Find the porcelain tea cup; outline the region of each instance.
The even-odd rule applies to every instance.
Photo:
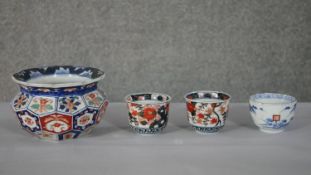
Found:
[[[172,98],[168,95],[160,93],[155,93],[147,92],[145,93],[133,93],[126,96],[125,99],[129,112],[129,125],[136,133],[143,134],[156,134],[163,130],[166,126],[168,121],[169,105]]]
[[[282,132],[289,123],[293,119],[297,103],[297,99],[289,95],[274,93],[262,93],[256,94],[251,96],[249,100],[249,108],[251,116],[256,126],[258,126],[261,131],[268,133],[277,133]]]
[[[226,93],[217,91],[196,91],[188,93],[184,96],[186,102],[188,118],[189,122],[197,132],[203,134],[216,132],[223,127],[224,127],[226,118],[227,118],[229,105],[230,95]]]

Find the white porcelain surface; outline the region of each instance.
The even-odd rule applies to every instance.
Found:
[[[27,83],[42,84],[57,84],[74,83],[78,83],[82,82],[89,81],[89,78],[71,74],[65,74],[63,75],[50,75],[42,76],[28,80]]]

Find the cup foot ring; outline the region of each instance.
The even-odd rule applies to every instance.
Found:
[[[206,134],[217,133],[222,127],[223,129],[223,126],[213,127],[206,127],[192,126],[195,130],[197,133],[202,134]]]
[[[270,134],[275,134],[280,133],[284,131],[284,127],[283,129],[271,129],[267,128],[269,129],[265,128],[259,128],[261,132],[267,133]]]
[[[161,133],[162,131],[165,127],[166,126],[164,126],[157,128],[141,128],[130,125],[129,125],[130,127],[135,133],[143,135],[155,135]]]

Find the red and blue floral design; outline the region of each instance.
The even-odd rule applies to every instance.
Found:
[[[136,132],[142,134],[153,134],[158,133],[165,128],[168,120],[169,107],[169,103],[171,98],[168,95],[155,93],[142,93],[138,94],[127,95],[126,99],[129,111],[129,124],[132,129]]]
[[[224,126],[227,117],[230,97],[229,95],[222,92],[210,91],[195,91],[197,92],[192,92],[185,95],[187,111],[189,123],[194,127],[196,131],[203,133],[207,133],[216,132]]]
[[[26,108],[30,101],[30,97],[29,94],[21,93],[22,94],[18,94],[13,101],[13,109],[17,111],[21,110]]]
[[[68,96],[64,97],[59,97],[58,100],[58,111],[66,113],[74,114],[80,111],[86,107],[84,103],[83,102],[82,97],[78,96]]]
[[[97,91],[97,82],[104,73],[94,68],[88,68],[68,66],[52,66],[54,67],[39,68],[24,70],[14,75],[15,80],[20,85],[21,93],[16,96],[13,101],[12,106],[16,113],[22,127],[33,135],[43,139],[52,140],[62,140],[76,138],[84,132],[89,132],[100,120],[104,114],[108,105],[108,101],[106,96]],[[27,81],[40,76],[51,75],[59,76],[57,75],[70,74],[86,77],[90,79],[86,84],[83,82],[74,86],[66,86],[66,83],[59,87],[49,87],[49,85],[40,84],[37,88],[34,84],[27,86]],[[90,94],[94,94],[95,98],[88,98]]]

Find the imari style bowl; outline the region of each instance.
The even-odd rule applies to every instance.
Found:
[[[229,101],[231,97],[227,94],[223,92],[213,91],[194,91],[196,92],[191,92],[185,95],[184,97],[186,101],[188,118],[189,122],[197,132],[201,134],[212,133],[216,132],[224,126],[228,113]]]
[[[143,134],[156,134],[163,130],[166,126],[168,120],[169,106],[171,99],[171,97],[165,94],[157,93],[136,93],[134,94],[130,94],[125,97],[127,104],[129,112],[129,125],[136,133]]]
[[[262,131],[268,133],[278,133],[284,131],[285,128],[293,118],[297,103],[297,100],[293,97],[288,95],[273,93],[263,93],[257,94],[251,96],[249,100],[250,113],[254,122],[259,128]]]
[[[20,87],[20,92],[14,99],[12,103],[13,108],[23,129],[37,137],[48,140],[62,140],[76,138],[83,133],[88,133],[95,125],[99,123],[105,111],[108,104],[107,97],[99,92],[97,89],[97,82],[105,77],[105,73],[97,69],[88,67],[60,66],[52,66],[48,67],[27,69],[14,74],[12,78]]]

